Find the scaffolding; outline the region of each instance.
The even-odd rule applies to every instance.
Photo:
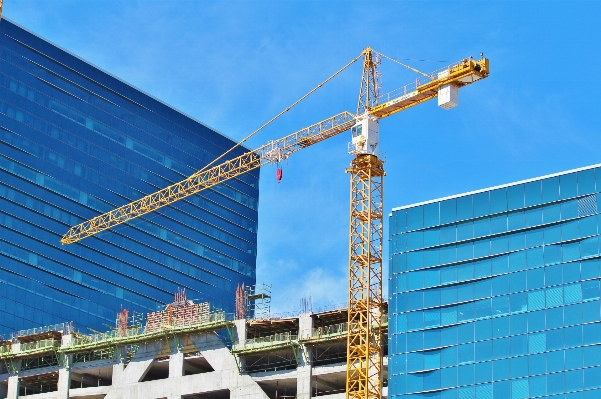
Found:
[[[260,284],[251,286],[247,286],[244,292],[245,298],[246,309],[245,316],[256,319],[266,319],[270,318],[271,290],[273,286],[262,283]]]

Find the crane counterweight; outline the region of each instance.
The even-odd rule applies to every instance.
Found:
[[[443,86],[438,89],[438,106],[444,109],[448,110],[453,108],[458,105],[458,95],[459,89],[457,85],[452,84],[448,84]]]

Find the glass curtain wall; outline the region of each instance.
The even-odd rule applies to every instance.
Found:
[[[235,144],[232,140],[7,20],[0,21],[0,309],[0,336],[16,330],[72,320],[77,327],[104,330],[115,322],[115,314],[121,307],[140,312],[153,311],[172,300],[174,291],[185,287],[189,299],[208,301],[215,307],[233,312],[236,285],[240,282],[255,283],[258,191],[259,170],[252,172],[154,213],[75,244],[61,246],[60,239],[69,227],[181,180],[201,168]],[[230,156],[238,156],[248,149],[238,148]]]
[[[459,399],[553,397],[569,399],[601,398],[601,351],[599,237],[601,170],[597,165],[580,170],[396,209],[391,214],[390,226],[391,274],[390,278],[389,397]]]

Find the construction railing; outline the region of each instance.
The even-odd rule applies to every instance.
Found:
[[[249,339],[246,339],[244,343],[238,343],[235,345],[235,349],[253,349],[264,348],[272,346],[278,346],[282,344],[290,343],[298,340],[298,336],[290,332],[285,332],[268,336]]]
[[[69,346],[73,347],[80,346],[92,346],[106,342],[125,338],[138,336],[144,333],[144,328],[131,328],[123,331],[121,330],[112,330],[107,332],[101,333],[97,333],[89,335],[83,335],[73,338]]]
[[[5,345],[0,345],[0,355],[7,354],[11,353],[11,344],[3,344]]]
[[[87,335],[73,334],[69,343],[62,345],[61,340],[47,339],[24,343],[17,346],[12,342],[0,345],[0,359],[13,356],[26,356],[37,351],[41,354],[50,350],[67,353],[73,353],[87,351],[97,351],[111,348],[117,345],[134,346],[146,340],[158,338],[177,333],[225,329],[233,326],[234,314],[217,311],[193,318],[182,320],[175,318],[170,318],[160,323],[151,331],[141,325],[130,326],[125,329],[117,329],[102,333],[96,333]],[[55,331],[65,334],[73,332],[71,323],[63,323],[54,325],[24,330],[13,333],[14,340],[25,335],[32,335]]]
[[[69,334],[73,329],[72,322],[67,322],[65,323],[60,323],[52,325],[38,327],[24,330],[20,330],[12,333],[11,336],[12,339],[17,339],[18,337],[34,335],[43,333],[47,332],[56,331],[65,334]]]
[[[42,351],[48,349],[55,349],[61,346],[61,340],[45,339],[47,340],[43,340],[20,344],[19,352],[22,353],[27,352]]]
[[[97,360],[109,359],[113,359],[115,354],[114,348],[103,348],[105,349],[96,350],[85,352],[79,352],[74,354],[73,361],[74,363],[89,362]]]
[[[348,323],[346,322],[337,324],[320,327],[313,329],[311,337],[312,339],[327,338],[332,336],[336,336],[345,334],[348,330]]]
[[[140,340],[156,337],[166,334],[171,334],[179,332],[199,330],[205,328],[217,328],[221,327],[226,328],[228,324],[233,322],[235,314],[222,312],[213,312],[198,318],[193,321],[183,322],[176,322],[166,319],[161,321],[159,325],[154,324],[152,330],[145,327],[130,327],[125,330],[112,330],[107,332],[88,335],[81,335],[73,339],[69,347],[70,350],[78,350],[87,348],[92,349],[103,346],[117,344],[124,344],[134,343]]]

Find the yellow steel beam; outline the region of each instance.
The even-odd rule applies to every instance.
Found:
[[[70,244],[151,212],[182,199],[267,164],[280,161],[287,158],[293,153],[350,129],[355,124],[355,115],[345,111],[280,139],[270,142],[263,146],[203,171],[200,171],[181,181],[149,195],[72,227],[61,239],[61,244]]]

